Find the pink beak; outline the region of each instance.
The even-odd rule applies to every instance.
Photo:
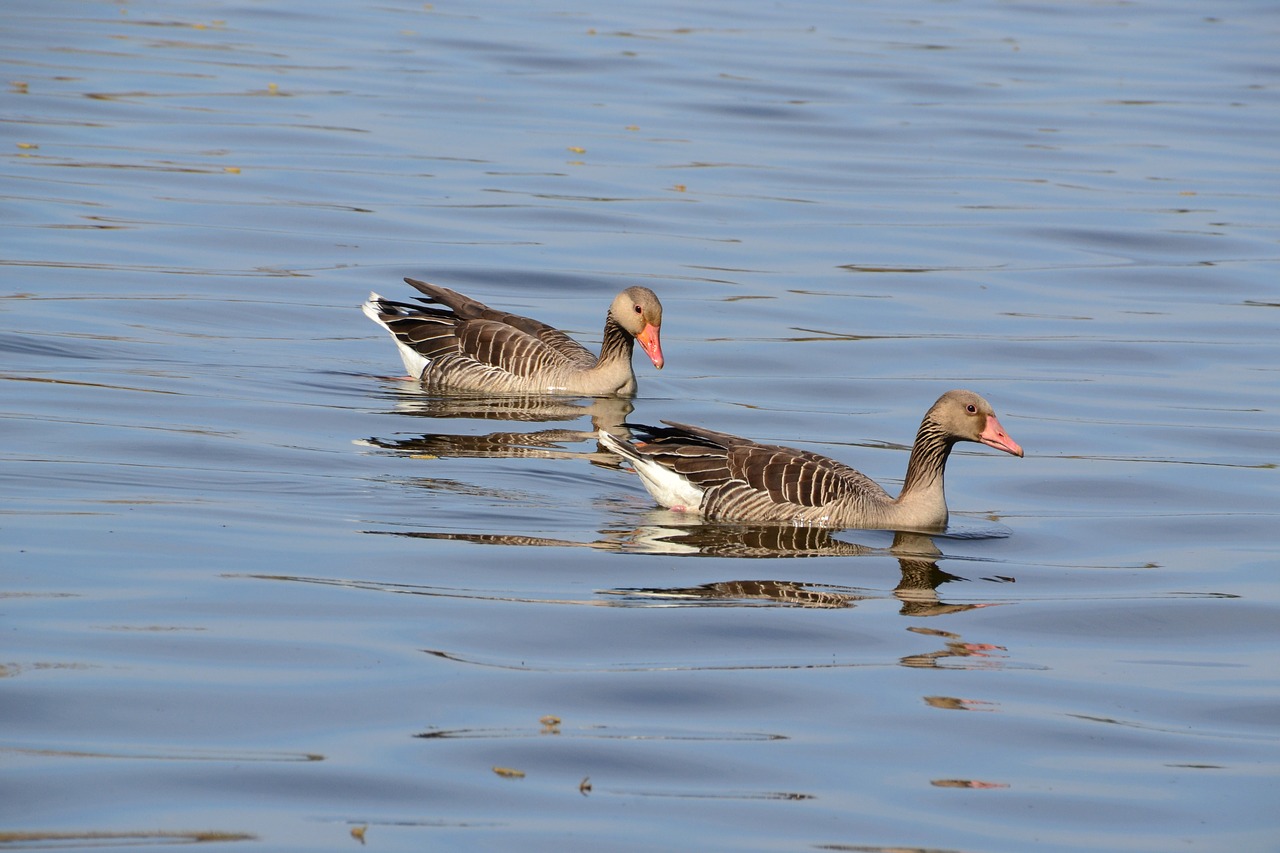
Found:
[[[664,357],[661,349],[659,327],[647,323],[644,329],[635,337],[656,368],[660,370],[664,367]]]
[[[1024,457],[1023,449],[1006,433],[996,417],[988,414],[985,430],[979,436],[979,442],[1019,457]]]

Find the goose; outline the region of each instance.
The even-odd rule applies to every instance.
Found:
[[[632,286],[616,296],[606,318],[600,356],[596,356],[565,333],[539,321],[495,309],[444,287],[405,277],[404,281],[425,295],[413,303],[397,302],[371,292],[361,310],[393,336],[408,374],[434,389],[505,394],[534,394],[555,393],[597,397],[635,394],[636,381],[631,362],[634,341],[638,342],[658,370],[665,364],[660,342],[662,305],[649,288]]]
[[[941,396],[925,414],[918,431],[900,494],[895,499],[868,477],[845,464],[812,452],[758,443],[746,438],[663,420],[669,428],[636,427],[645,439],[635,445],[602,431],[597,434],[601,445],[630,463],[655,501],[669,509],[700,514],[705,518],[718,521],[775,522],[826,527],[932,531],[945,529],[949,517],[944,494],[944,466],[955,442],[971,440],[1022,458],[1024,450],[1005,432],[988,401],[970,390],[951,390]]]

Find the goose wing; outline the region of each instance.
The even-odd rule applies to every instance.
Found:
[[[845,464],[813,452],[780,446],[762,444],[740,437],[664,420],[672,429],[655,431],[652,440],[644,446],[645,454],[676,470],[705,490],[715,490],[718,504],[724,509],[729,505],[744,502],[766,506],[783,504],[806,507],[815,507],[869,493],[884,496],[883,490],[869,478]]]
[[[561,330],[531,318],[495,309],[451,289],[406,277],[406,282],[425,295],[421,302],[443,306],[449,310],[427,307],[421,308],[422,321],[448,319],[456,329],[456,346],[451,350],[485,364],[493,365],[517,375],[530,376],[552,367],[569,366],[583,369],[592,367],[597,361],[596,356]],[[417,330],[418,336],[427,347],[436,336],[425,330]]]

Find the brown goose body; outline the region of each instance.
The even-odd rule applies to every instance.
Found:
[[[714,520],[800,524],[837,528],[867,528],[934,531],[944,529],[948,519],[944,490],[944,468],[953,445],[960,441],[974,441],[1020,457],[1023,449],[1006,434],[987,401],[971,391],[956,390],[945,393],[925,414],[917,434],[901,493],[895,499],[868,477],[845,464],[813,452],[759,443],[738,436],[664,421],[670,428],[649,429],[642,443],[630,444],[601,432],[600,443],[632,464],[650,493],[663,507],[697,513]]]
[[[433,389],[500,394],[568,394],[588,396],[632,395],[637,386],[631,362],[634,344],[637,340],[658,369],[664,365],[660,342],[662,305],[649,288],[629,287],[615,298],[606,317],[601,352],[598,357],[563,332],[545,323],[496,309],[444,287],[408,278],[404,280],[423,294],[413,303],[393,301],[372,292],[363,307],[364,313],[392,334],[408,373]]]

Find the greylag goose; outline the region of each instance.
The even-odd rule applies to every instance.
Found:
[[[975,441],[1020,457],[1024,450],[1006,434],[988,401],[972,391],[952,390],[942,395],[926,413],[920,425],[899,496],[894,499],[868,477],[846,465],[812,452],[756,443],[745,438],[665,421],[670,428],[643,428],[645,441],[632,445],[602,431],[597,435],[603,446],[630,462],[655,500],[669,509],[699,513],[712,520],[804,524],[824,527],[929,530],[945,529],[948,518],[944,492],[944,466],[955,442]]]
[[[541,322],[494,309],[447,288],[406,277],[405,281],[424,294],[415,304],[393,301],[372,292],[361,310],[393,336],[408,374],[435,389],[504,394],[556,393],[589,396],[632,395],[637,385],[631,362],[634,341],[638,341],[657,369],[665,364],[659,340],[663,306],[649,288],[630,286],[614,299],[606,318],[599,358],[563,332]]]

